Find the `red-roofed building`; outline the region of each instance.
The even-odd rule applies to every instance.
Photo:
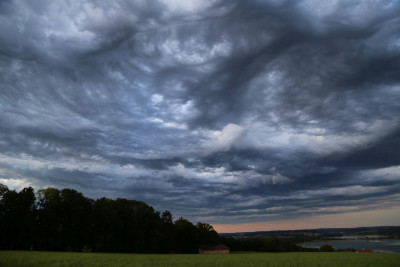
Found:
[[[199,254],[229,254],[230,250],[230,248],[222,244],[218,244],[220,245],[204,245],[199,247]]]
[[[357,252],[355,253],[374,253],[373,250],[369,249],[360,249],[355,251]]]

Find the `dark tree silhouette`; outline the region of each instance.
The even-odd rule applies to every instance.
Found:
[[[181,217],[179,219],[174,222],[174,228],[175,244],[176,252],[181,253],[194,253],[197,251],[196,228],[191,222]]]
[[[145,202],[120,198],[115,200],[103,197],[95,200],[86,197],[76,190],[49,188],[38,190],[36,198],[33,188],[27,187],[18,192],[9,189],[4,185],[0,184],[0,249],[24,249],[68,251],[130,252],[147,253],[197,253],[198,245],[209,245],[225,243],[233,250],[254,251],[294,251],[300,248],[292,242],[275,238],[240,240],[221,238],[210,224],[199,222],[195,225],[182,217],[174,221],[171,212],[165,211],[161,214]]]
[[[1,228],[0,237],[1,247],[7,249],[29,249],[33,241],[35,213],[35,197],[33,187],[24,188],[19,193],[14,190],[10,190],[5,186],[1,184],[0,189],[1,198],[0,203],[0,224]]]
[[[211,244],[217,244],[221,241],[218,234],[210,224],[198,222],[196,225],[197,239],[198,244],[204,245]]]

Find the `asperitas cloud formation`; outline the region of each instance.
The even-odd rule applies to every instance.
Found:
[[[286,0],[252,1],[197,0],[193,1],[161,0],[136,1],[46,0],[35,1],[11,0],[0,3],[0,182],[13,189],[32,186],[36,189],[47,187],[74,188],[89,197],[122,197],[144,201],[161,211],[168,209],[175,215],[216,224],[247,223],[269,223],[331,215],[399,208],[400,199],[400,5],[397,1],[375,0],[296,1]],[[372,224],[394,224],[388,218],[382,216]]]

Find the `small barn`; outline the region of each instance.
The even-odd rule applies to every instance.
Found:
[[[360,249],[355,251],[357,252],[355,253],[374,253],[373,250],[369,249]]]
[[[230,250],[231,249],[227,246],[222,244],[217,244],[219,245],[205,245],[199,246],[199,254],[229,254]]]

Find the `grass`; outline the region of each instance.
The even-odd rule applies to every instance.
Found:
[[[64,266],[125,266],[172,266],[176,267],[183,266],[225,266],[229,267],[242,266],[314,266],[349,266],[353,267],[358,266],[399,266],[400,260],[400,254],[389,254],[383,253],[367,254],[345,253],[248,253],[234,253],[227,255],[182,255],[138,254],[122,254],[88,253],[48,252],[18,251],[0,251],[0,266],[4,267],[35,266],[55,266],[59,267]]]

